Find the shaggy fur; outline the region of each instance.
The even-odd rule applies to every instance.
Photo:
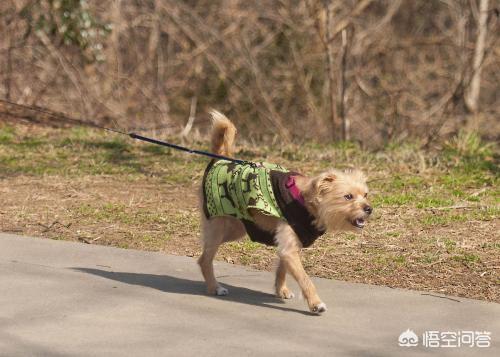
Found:
[[[315,177],[295,176],[296,183],[304,198],[307,210],[315,217],[314,224],[320,229],[325,229],[332,232],[343,231],[358,231],[362,229],[373,210],[367,198],[368,190],[364,174],[358,170],[346,171],[330,170]],[[276,276],[275,286],[277,296],[284,299],[294,298],[294,294],[286,286],[286,273],[291,274],[298,283],[307,302],[311,312],[320,314],[326,311],[326,306],[320,299],[312,282],[305,271],[300,260],[301,242],[289,224],[281,219],[265,215],[256,210],[250,210],[250,214],[259,227],[274,234],[279,260]],[[200,194],[203,252],[198,261],[207,286],[208,294],[227,295],[229,291],[216,281],[213,268],[213,260],[219,246],[223,243],[243,238],[246,233],[243,223],[232,217],[215,217],[207,220],[203,212],[203,194]],[[232,155],[236,129],[229,119],[217,111],[212,111],[213,124],[211,140],[213,153],[228,156]]]

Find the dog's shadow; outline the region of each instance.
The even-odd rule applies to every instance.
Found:
[[[147,287],[159,290],[167,293],[204,296],[210,297],[206,292],[206,288],[204,282],[192,280],[166,275],[160,275],[111,271],[89,268],[73,267],[72,270],[94,275],[128,284]],[[215,298],[227,301],[263,307],[285,311],[291,311],[307,315],[314,315],[308,311],[274,305],[277,304],[284,304],[285,302],[274,295],[267,293],[223,283],[223,286],[229,289],[229,294],[225,296],[212,296]]]

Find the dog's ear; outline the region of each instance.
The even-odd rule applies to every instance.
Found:
[[[314,183],[315,191],[320,195],[330,191],[333,187],[333,183],[337,180],[337,177],[335,173],[330,172],[322,174],[315,179]]]

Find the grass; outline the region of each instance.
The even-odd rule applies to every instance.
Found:
[[[14,127],[1,127],[0,132],[0,171],[5,175],[16,175],[20,174],[37,176],[48,175],[56,175],[66,177],[75,177],[85,175],[125,175],[130,179],[139,178],[145,175],[170,175],[170,179],[179,184],[184,184],[190,182],[190,177],[186,175],[186,168],[201,170],[205,162],[200,158],[181,156],[173,156],[170,150],[148,144],[134,142],[128,139],[119,137],[113,134],[103,134],[84,128],[79,128],[67,131],[45,132],[36,138],[17,134]]]
[[[368,173],[370,192],[369,196],[375,209],[373,217],[362,234],[345,233],[323,236],[313,247],[303,251],[304,265],[310,274],[323,277],[441,292],[500,302],[498,271],[500,197],[498,163],[498,147],[481,142],[474,134],[462,133],[436,150],[423,152],[414,144],[392,144],[377,152],[364,151],[355,143],[339,143],[331,144],[307,143],[301,146],[252,146],[242,143],[236,155],[243,159],[274,162],[294,170],[314,174],[333,165],[338,168],[359,167]],[[207,159],[85,128],[51,129],[0,125],[0,193],[2,198],[0,230],[59,239],[196,256],[200,254],[199,237],[199,213],[197,209],[197,191]],[[275,250],[247,240],[225,244],[220,250],[217,259],[264,269],[272,269],[275,265]],[[207,142],[190,142],[189,147],[207,148]]]
[[[480,258],[478,255],[471,253],[467,253],[466,252],[456,255],[453,256],[452,259],[458,262],[462,263],[466,265],[477,263],[479,263],[481,259]]]
[[[467,214],[449,214],[443,215],[427,214],[420,219],[420,223],[424,226],[437,226],[435,225],[443,226],[451,224],[455,222],[466,222],[468,218]]]

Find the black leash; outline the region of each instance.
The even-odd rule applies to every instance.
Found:
[[[254,162],[232,158],[205,151],[192,149],[178,145],[155,139],[146,137],[135,133],[130,133],[102,126],[94,123],[68,117],[64,114],[54,113],[48,110],[36,107],[31,107],[1,99],[0,101],[14,106],[49,115],[59,120],[63,119],[67,121],[70,121],[76,124],[95,128],[119,134],[129,136],[130,138],[154,144],[168,147],[189,153],[201,155],[217,159],[225,160],[240,164],[248,164],[255,165]]]
[[[204,151],[199,150],[191,149],[185,147],[151,138],[146,137],[133,133],[129,133],[128,136],[135,139],[155,144],[172,148],[178,150],[183,151],[194,154],[202,155],[217,159],[227,160],[235,163],[242,164],[248,163],[253,165],[253,162],[231,158],[225,156],[219,155]]]
[[[158,145],[165,146],[171,148],[189,153],[207,156],[212,158],[217,159],[225,160],[240,164],[244,164],[246,163],[251,164],[255,164],[253,162],[242,160],[237,159],[200,150],[192,149],[188,148],[175,144],[170,143],[152,138],[147,137],[134,133],[130,133],[124,132],[114,129],[93,125],[94,127],[109,131],[120,134],[129,136],[130,138]]]

